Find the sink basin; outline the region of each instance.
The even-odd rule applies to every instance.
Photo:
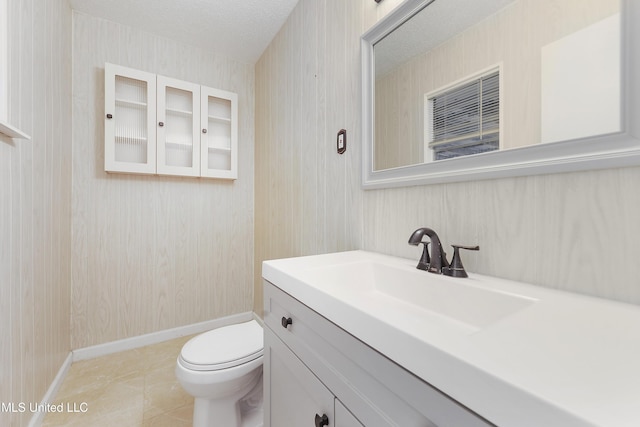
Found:
[[[347,300],[353,301],[354,305],[365,303],[369,300],[384,300],[389,309],[421,311],[431,315],[440,316],[465,325],[468,332],[480,330],[534,303],[536,299],[484,288],[472,277],[464,279],[437,275],[416,269],[412,266],[392,265],[376,261],[367,260],[312,268],[299,272],[300,277],[308,283]]]

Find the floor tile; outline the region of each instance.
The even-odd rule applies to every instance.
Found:
[[[73,363],[55,398],[54,405],[62,405],[63,412],[47,412],[43,422],[43,427],[53,427],[62,426],[69,427],[84,426],[99,427],[106,426],[131,427],[152,426],[156,427],[169,426],[175,427],[192,426],[193,398],[184,391],[176,379],[174,371],[177,357],[182,347],[191,337],[187,336],[137,349]]]

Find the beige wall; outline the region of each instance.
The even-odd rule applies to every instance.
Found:
[[[71,58],[71,10],[65,0],[51,0],[42,3],[30,0],[10,0],[8,19],[10,25],[10,120],[32,137],[31,141],[0,138],[0,400],[3,404],[40,401],[44,395],[70,350],[69,316],[71,272]],[[0,411],[0,426],[26,426],[32,414]]]
[[[74,349],[207,320],[235,313],[251,310],[253,249],[254,118],[254,67],[224,59],[208,52],[117,24],[73,12],[73,120],[73,189],[72,218],[73,240],[72,345]],[[206,179],[108,174],[104,172],[104,62],[108,62],[239,93],[239,179],[234,182]]]
[[[261,262],[267,259],[354,249],[361,245],[363,192],[359,189],[361,153],[360,144],[360,68],[359,41],[366,15],[376,15],[375,2],[332,0],[300,0],[296,8],[256,65],[256,158],[255,277],[254,310],[262,314]],[[336,134],[342,128],[347,129],[347,150],[342,156],[336,153]]]
[[[408,236],[416,227],[429,226],[438,231],[444,243],[480,244],[480,252],[463,254],[464,265],[471,271],[525,281],[540,285],[640,304],[640,289],[637,285],[637,261],[640,257],[640,247],[634,241],[640,234],[640,194],[635,188],[640,180],[640,168],[631,168],[382,190],[363,191],[360,187],[360,62],[359,39],[361,33],[398,2],[386,1],[377,6],[373,1],[301,0],[285,26],[256,65],[256,233],[254,310],[262,312],[260,262],[265,259],[359,248],[418,259],[420,249],[407,245]],[[349,134],[348,152],[341,156],[335,154],[335,133],[344,126]]]
[[[465,267],[470,271],[528,282],[533,284],[640,304],[637,263],[640,253],[635,236],[640,235],[640,224],[635,218],[640,217],[640,194],[635,189],[640,181],[640,167],[451,184],[414,187],[404,189],[367,191],[364,200],[365,209],[363,247],[370,250],[418,259],[420,250],[406,244],[410,232],[421,226],[432,226],[447,244],[479,244],[481,251],[462,254]]]
[[[502,85],[501,148],[515,148],[540,143],[541,136],[541,49],[548,44],[620,11],[620,0],[519,0],[427,53],[414,58],[376,81],[376,133],[375,164],[377,170],[424,162],[424,95],[443,88],[500,64]]]

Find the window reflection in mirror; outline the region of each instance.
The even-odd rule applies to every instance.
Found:
[[[375,65],[374,138],[373,160],[374,170],[388,169],[488,151],[496,147],[501,150],[617,132],[621,130],[620,27],[620,0],[435,0],[415,16],[376,44],[374,48]],[[465,84],[471,79],[498,67],[499,96],[498,131],[483,135],[480,129],[466,139],[453,136],[459,129],[452,127],[447,138],[434,139],[433,94],[441,94]],[[464,126],[483,121],[480,108],[457,105],[438,119]],[[471,102],[482,105],[482,93]]]
[[[439,160],[492,151],[499,149],[500,135],[500,93],[499,89],[500,77],[499,70],[494,69],[488,72],[425,95],[424,115],[425,141],[425,159]]]

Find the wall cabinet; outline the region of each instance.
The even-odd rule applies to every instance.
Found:
[[[237,94],[171,78],[107,63],[105,67],[105,171],[112,172],[237,179]]]
[[[421,427],[486,427],[492,424],[395,363],[270,283],[264,281],[265,358],[264,362],[265,412],[265,427],[321,426],[324,414],[329,426],[338,427],[386,426]]]

